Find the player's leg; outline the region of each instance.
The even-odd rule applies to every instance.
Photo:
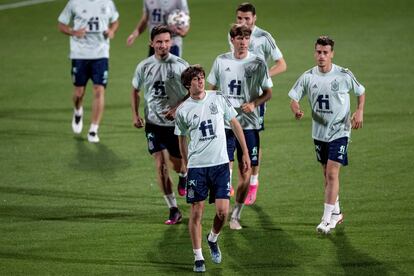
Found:
[[[226,134],[226,137],[227,151],[229,159],[230,180],[230,195],[233,196],[234,194],[234,189],[232,183],[233,164],[234,162],[234,153],[236,149],[236,138],[232,130],[231,129],[227,129],[225,130]]]
[[[74,112],[72,118],[72,128],[73,132],[77,134],[81,133],[83,126],[83,100],[84,98],[86,85],[90,75],[87,74],[86,65],[87,61],[83,60],[79,60],[73,59],[72,61],[71,74],[74,87],[74,90],[72,98],[74,107]]]
[[[99,142],[98,131],[99,125],[101,121],[103,115],[105,100],[105,89],[107,84],[108,78],[108,61],[107,57],[102,59],[94,60],[90,62],[91,77],[94,84],[93,87],[92,113],[91,124],[88,135],[89,142],[95,143]]]
[[[166,128],[168,132],[166,135],[163,135],[163,142],[166,146],[168,150],[173,170],[178,174],[179,178],[177,186],[178,194],[181,196],[185,196],[186,192],[187,173],[184,162],[179,151],[178,137],[174,133],[174,127]]]
[[[194,257],[194,265],[193,270],[196,272],[201,272],[205,271],[204,258],[202,252],[202,226],[201,222],[204,209],[204,201],[199,202],[194,202],[191,206],[191,210],[189,220],[189,226],[188,224],[191,239]]]

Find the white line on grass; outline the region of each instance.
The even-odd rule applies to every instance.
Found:
[[[56,1],[54,0],[27,0],[29,1],[24,1],[13,3],[0,5],[0,10],[4,10],[16,8],[33,5],[42,3]]]

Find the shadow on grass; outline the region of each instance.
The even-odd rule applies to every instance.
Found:
[[[284,231],[273,223],[271,217],[258,205],[256,204],[250,207],[257,215],[259,219],[259,224],[256,229],[251,229],[245,226],[239,231],[230,230],[230,231],[223,240],[230,260],[225,260],[231,263],[230,266],[234,272],[240,275],[250,275],[255,273],[262,274],[270,274],[287,273],[291,270],[298,274],[300,265],[298,262],[297,253],[300,249]]]
[[[127,168],[131,166],[131,162],[120,158],[110,149],[105,145],[101,143],[93,144],[88,142],[87,139],[77,136],[75,136],[74,139],[76,143],[77,152],[76,156],[76,160],[69,165],[73,168],[78,171],[86,171],[95,172],[103,174],[112,174],[116,171]]]
[[[379,276],[392,275],[406,275],[395,267],[389,264],[386,264],[379,261],[365,253],[359,251],[354,247],[351,244],[343,228],[339,227],[333,234],[328,236],[328,237],[336,247],[338,262],[342,267],[344,271],[344,275],[375,275]]]

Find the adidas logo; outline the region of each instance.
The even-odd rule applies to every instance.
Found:
[[[194,113],[193,119],[197,119],[199,117],[195,114]]]
[[[339,155],[338,158],[339,160],[343,160],[343,155]]]
[[[229,67],[228,66],[225,70],[226,72],[230,72],[231,71]]]
[[[315,85],[311,88],[318,88],[316,84],[313,84]]]

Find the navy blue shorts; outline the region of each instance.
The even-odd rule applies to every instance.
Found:
[[[173,45],[172,47],[171,45],[170,52],[172,54],[180,57],[180,49],[177,45]],[[154,55],[155,52],[153,47],[150,46],[149,49],[149,55],[147,56],[151,56]]]
[[[85,59],[72,59],[72,69],[71,69],[73,84],[76,86],[85,86],[90,78],[95,85],[101,85],[106,87],[108,79],[108,58],[102,58],[100,59],[95,59],[91,60]]]
[[[198,168],[189,168],[187,175],[187,183],[186,190],[187,188],[186,199],[187,203],[191,203],[203,201],[209,196],[209,204],[214,203],[216,199],[230,199],[230,178],[229,163],[219,165],[210,167]]]
[[[330,160],[340,163],[344,166],[348,165],[348,158],[347,154],[348,144],[348,137],[344,137],[336,139],[330,142],[323,142],[318,140],[314,140],[316,156],[318,161],[323,164],[327,164],[327,161]]]
[[[167,149],[170,155],[177,158],[181,158],[179,148],[178,137],[174,133],[174,127],[162,126],[155,125],[147,123],[145,126],[145,129],[149,153],[151,154]]]
[[[262,103],[264,104],[259,105],[259,119],[260,127],[259,131],[263,131],[264,129],[264,118],[266,107],[266,103]]]
[[[251,166],[259,166],[259,159],[260,139],[258,130],[243,130],[248,150],[251,163]],[[226,129],[227,150],[228,156],[230,161],[234,161],[234,153],[237,149],[237,160],[241,163],[243,153],[242,149],[236,137],[231,129]]]

